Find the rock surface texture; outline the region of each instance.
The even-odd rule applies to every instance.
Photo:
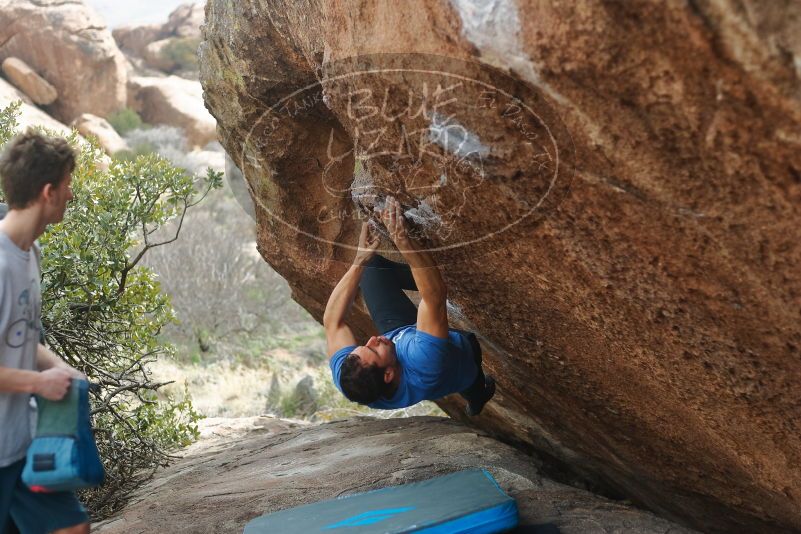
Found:
[[[22,59],[58,90],[58,98],[47,111],[62,122],[70,122],[82,113],[90,113],[104,117],[126,105],[126,69],[125,60],[100,16],[80,0],[0,0],[0,61],[12,56]]]
[[[257,206],[260,252],[292,285],[295,299],[321,320],[327,298],[351,259],[361,221],[388,193],[399,197],[416,232],[434,247],[448,285],[452,325],[476,330],[483,345],[485,367],[497,380],[498,394],[473,424],[513,444],[538,451],[555,474],[569,472],[689,526],[711,532],[796,532],[801,530],[801,174],[801,8],[794,2],[735,1],[558,3],[533,0],[410,0],[406,2],[209,0],[200,56],[206,105],[218,121],[220,141],[244,173]],[[362,341],[373,332],[364,305],[354,307],[349,323]],[[458,418],[462,405],[448,398],[440,404]]]
[[[55,101],[58,96],[57,90],[46,80],[40,76],[23,61],[17,58],[9,57],[2,62],[2,70],[6,77],[17,87],[22,91],[35,103],[41,105],[47,105]]]
[[[241,532],[248,521],[267,512],[389,486],[422,480],[464,469],[479,467],[490,471],[503,489],[517,500],[521,526],[566,534],[594,532],[679,534],[691,531],[633,507],[599,498],[585,491],[558,484],[539,475],[531,458],[469,427],[441,418],[419,418],[387,420],[360,419],[303,427],[280,419],[264,418],[213,421],[207,431],[217,435],[191,446],[186,455],[138,492],[121,515],[93,527],[93,532],[104,533],[156,532],[183,533],[208,532]]]

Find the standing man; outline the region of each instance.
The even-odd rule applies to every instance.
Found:
[[[65,139],[43,136],[32,130],[13,138],[0,158],[0,179],[9,210],[0,224],[0,534],[12,530],[12,521],[22,534],[83,534],[89,532],[88,514],[72,492],[33,493],[23,484],[21,477],[27,449],[32,439],[29,404],[32,393],[51,400],[60,400],[65,396],[73,378],[85,378],[83,374],[69,366],[40,342],[41,306],[39,251],[35,241],[45,230],[47,226],[63,219],[67,203],[72,199],[71,174],[75,166],[75,154]]]
[[[393,409],[411,406],[423,400],[435,400],[458,391],[467,402],[466,411],[469,416],[478,415],[495,392],[494,379],[483,374],[480,347],[473,333],[449,329],[446,304],[447,290],[443,278],[430,253],[418,247],[407,234],[405,220],[399,203],[391,196],[381,216],[393,242],[409,265],[394,262],[375,254],[379,238],[371,234],[367,222],[362,227],[358,251],[353,264],[331,294],[323,317],[333,381],[348,399],[374,408]],[[371,337],[364,345],[357,345],[353,332],[344,322],[344,318],[356,295],[359,287],[377,331],[384,335]],[[403,289],[419,291],[422,301],[417,309],[405,294]]]

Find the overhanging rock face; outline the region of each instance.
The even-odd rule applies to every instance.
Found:
[[[668,517],[707,531],[789,532],[801,529],[801,220],[801,36],[798,4],[713,1],[574,5],[532,1],[412,0],[403,3],[314,1],[265,2],[209,0],[201,62],[206,104],[217,120],[222,144],[244,173],[256,206],[260,252],[292,284],[295,299],[320,319],[329,294],[351,259],[361,221],[391,193],[399,198],[416,233],[432,247],[448,283],[452,323],[480,333],[486,366],[499,382],[497,398],[473,423]],[[355,307],[350,323],[360,336],[372,333],[364,307]],[[445,400],[443,407],[458,416],[458,403]]]

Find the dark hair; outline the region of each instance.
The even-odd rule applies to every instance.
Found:
[[[11,209],[22,209],[34,202],[46,184],[59,185],[68,173],[74,171],[76,159],[75,153],[66,140],[59,137],[50,137],[31,129],[11,140],[0,158],[0,176],[6,201]]]
[[[378,400],[387,389],[387,385],[384,381],[384,369],[374,364],[363,365],[358,354],[350,353],[343,362],[340,375],[340,386],[347,399],[362,404],[369,404]]]

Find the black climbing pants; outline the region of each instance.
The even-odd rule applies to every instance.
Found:
[[[365,267],[360,280],[359,286],[373,322],[378,332],[384,334],[401,326],[414,325],[417,321],[417,308],[402,290],[418,290],[412,274],[411,269],[408,265],[389,260],[380,255],[375,254]]]
[[[418,291],[409,265],[391,261],[376,253],[369,262],[362,274],[359,285],[364,300],[377,331],[382,334],[403,326],[417,324],[417,308],[405,294],[404,290]],[[473,384],[459,394],[472,404],[480,403],[485,397],[485,376],[482,369],[482,350],[473,332],[458,330],[468,338],[472,347],[478,372]]]

